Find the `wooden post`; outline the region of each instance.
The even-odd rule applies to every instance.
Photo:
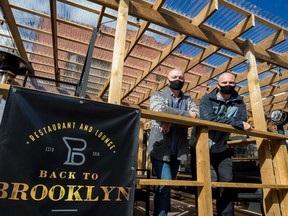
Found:
[[[120,104],[121,103],[122,81],[124,65],[125,50],[126,38],[126,34],[128,15],[129,4],[129,0],[119,0],[119,4],[116,29],[115,36],[114,48],[112,62],[111,74],[108,101],[110,103],[116,104]]]
[[[247,62],[248,66],[248,71],[247,75],[248,85],[250,97],[253,119],[255,129],[263,131],[267,131],[261,93],[258,76],[256,60],[254,52],[253,43],[249,40],[247,40],[244,49],[245,58]],[[269,149],[269,145],[268,141],[261,138],[256,138],[256,143],[258,151],[259,156],[260,170],[262,182],[264,184],[275,184],[272,156]],[[278,198],[276,190],[270,189],[263,189],[263,204],[265,215],[281,215]]]
[[[139,145],[138,149],[138,153],[137,168],[140,169],[144,169],[144,162],[143,164],[144,160],[143,161],[144,157],[144,148],[145,150],[143,142],[144,130],[144,123],[142,118],[140,121],[140,124],[139,136],[138,143],[139,141],[138,147]]]
[[[272,151],[275,176],[277,184],[282,185],[288,185],[288,164],[287,149],[285,140],[272,140],[271,145],[271,151]],[[282,213],[283,216],[288,216],[288,191],[287,189],[285,190],[278,190],[278,193],[280,205]]]
[[[197,181],[205,183],[203,187],[198,187],[198,215],[201,216],[213,216],[212,190],[211,185],[211,181],[210,160],[209,150],[208,139],[208,128],[204,127],[197,127],[199,137],[197,140],[196,150],[197,172]]]

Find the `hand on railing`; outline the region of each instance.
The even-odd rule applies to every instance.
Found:
[[[251,131],[255,128],[253,126],[246,122],[243,122],[243,127],[245,131]]]
[[[199,116],[197,112],[189,111],[191,117],[194,118],[199,118]]]
[[[162,132],[164,134],[168,133],[170,130],[170,128],[171,124],[166,122],[165,122],[161,125],[160,132]]]

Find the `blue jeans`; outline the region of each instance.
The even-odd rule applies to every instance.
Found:
[[[157,160],[151,157],[152,167],[153,165],[153,170],[156,175],[158,179],[173,180],[175,179],[179,168],[180,162],[177,158],[171,158],[170,162],[163,161]],[[154,201],[154,212],[153,216],[165,216],[167,215],[170,208],[170,191],[171,187],[169,186],[158,186],[155,192]]]

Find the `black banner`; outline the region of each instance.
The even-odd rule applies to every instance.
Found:
[[[138,109],[131,108],[77,98],[54,94],[16,87],[11,87],[7,100],[0,129],[0,216],[15,216],[19,215],[32,216],[62,216],[115,215],[120,216],[132,215],[133,209],[135,171],[136,167],[140,114]]]

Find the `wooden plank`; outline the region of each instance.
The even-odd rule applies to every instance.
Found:
[[[269,132],[265,131],[256,130],[256,129],[250,132],[248,132],[241,130],[235,129],[233,126],[216,122],[209,121],[200,119],[195,119],[187,117],[174,115],[166,113],[160,112],[156,112],[149,110],[145,109],[141,109],[141,116],[142,118],[158,120],[159,121],[168,122],[181,125],[190,126],[202,126],[206,127],[210,130],[225,131],[231,133],[239,134],[243,134],[251,136],[264,138],[275,139],[288,139],[288,136],[276,133]]]
[[[6,84],[0,83],[0,95],[2,95],[4,99],[6,99],[10,88],[10,84]]]
[[[261,92],[259,84],[259,80],[257,70],[257,65],[252,42],[248,40],[246,42],[246,46],[244,50],[245,56],[247,60],[248,68],[247,78],[250,96],[251,105],[254,125],[255,129],[258,129],[262,131],[267,131],[262,101]],[[260,166],[260,171],[263,184],[275,184],[275,179],[270,177],[274,176],[274,174],[269,146],[267,140],[263,140],[262,138],[256,138],[256,143],[258,151]],[[263,189],[263,200],[264,210],[267,215],[281,215],[278,197],[277,198],[277,193],[275,190],[267,189]]]
[[[197,137],[196,151],[197,177],[197,181],[202,182],[204,183],[203,187],[199,187],[197,188],[198,196],[198,215],[201,216],[213,216],[212,190],[211,185],[210,159],[208,140],[208,129],[204,127],[197,127],[198,132]]]
[[[197,186],[201,187],[205,184],[202,182],[187,180],[169,180],[151,179],[136,179],[135,182],[138,185],[145,185],[166,186]]]
[[[119,3],[118,15],[117,20],[115,36],[114,50],[113,54],[111,70],[110,86],[108,98],[108,102],[111,103],[116,104],[120,104],[121,102],[121,95],[122,81],[124,64],[125,50],[126,35],[129,5],[129,0],[120,0]]]
[[[58,35],[57,26],[57,7],[56,0],[50,0],[50,5],[51,23],[52,35],[53,51],[54,69],[55,76],[55,80],[59,81],[60,79],[60,74],[58,71],[58,44],[57,33]],[[55,85],[59,87],[59,83],[55,83],[57,84]]]
[[[242,183],[224,182],[212,182],[211,185],[216,188],[217,187],[235,188],[259,188],[276,189],[283,189],[283,191],[287,191],[285,190],[288,189],[288,185],[270,184],[265,184],[247,183]]]
[[[17,27],[16,22],[15,20],[8,0],[2,0],[1,3],[2,11],[6,20],[13,38],[16,46],[21,57],[22,58],[27,61],[28,61],[28,58],[26,54],[24,46],[22,42],[20,34]],[[12,41],[12,38],[11,39]]]
[[[144,169],[145,167],[145,157],[144,159],[145,151],[147,149],[145,149],[143,141],[144,127],[144,120],[142,119],[140,119],[140,126],[138,142],[138,154],[137,165],[137,169]]]
[[[280,185],[287,185],[288,183],[288,167],[287,148],[285,140],[271,140],[272,144],[271,145],[271,150],[273,158],[273,162],[275,173],[276,183]],[[279,200],[281,208],[282,215],[288,216],[288,195],[287,197],[288,190],[281,190],[279,191],[278,192]]]

